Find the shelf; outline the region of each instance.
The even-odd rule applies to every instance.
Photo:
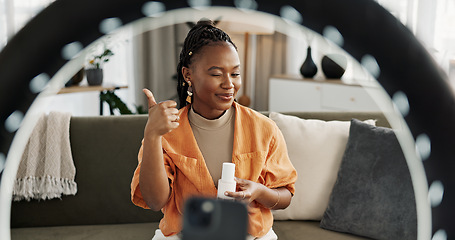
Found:
[[[95,86],[89,86],[85,85],[79,86],[74,86],[62,88],[58,93],[59,94],[75,93],[82,92],[86,92],[95,91],[99,92],[104,91],[108,91],[127,88],[129,87],[126,85],[119,85],[107,84],[103,84],[105,85]]]

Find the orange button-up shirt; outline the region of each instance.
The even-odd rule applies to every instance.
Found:
[[[286,187],[293,195],[295,191],[295,182],[297,178],[297,173],[289,159],[284,139],[280,131],[274,122],[263,115],[234,102],[235,112],[234,141],[232,159],[236,167],[235,172],[236,177],[260,183],[270,188]],[[180,126],[162,137],[162,142],[165,168],[170,181],[171,193],[168,201],[162,210],[164,217],[160,222],[159,227],[165,236],[177,234],[182,230],[182,215],[185,200],[193,196],[217,198],[217,190],[193,134],[188,118],[189,105],[179,110]],[[269,231],[273,224],[273,217],[271,211],[257,203],[254,208],[249,208],[249,220],[248,231],[252,236],[261,237]],[[133,204],[149,209],[142,196],[139,185],[139,179],[142,157],[142,146],[138,155],[138,165],[134,173],[131,185],[131,196]]]

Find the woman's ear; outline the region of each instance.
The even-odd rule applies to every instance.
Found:
[[[182,74],[185,81],[186,82],[188,83],[188,81],[191,81],[191,72],[190,68],[186,67],[182,67]]]

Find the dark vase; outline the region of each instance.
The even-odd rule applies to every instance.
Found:
[[[313,78],[316,74],[318,69],[312,58],[311,51],[311,47],[308,47],[307,50],[307,56],[305,60],[300,69],[300,73],[301,73],[303,77],[308,78]]]
[[[88,85],[91,86],[97,86],[102,84],[103,80],[103,69],[86,69],[86,73]]]
[[[82,68],[65,84],[65,87],[76,86],[82,81],[85,74],[85,70],[86,69]]]
[[[343,75],[347,66],[347,59],[345,56],[338,54],[327,54],[329,55],[325,55],[322,59],[321,66],[323,72],[327,79],[340,79]]]

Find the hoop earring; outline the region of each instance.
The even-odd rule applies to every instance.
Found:
[[[190,105],[192,101],[193,89],[192,91],[192,86],[190,81],[188,81],[188,86],[189,84],[187,91],[188,96],[187,96],[186,100]]]

